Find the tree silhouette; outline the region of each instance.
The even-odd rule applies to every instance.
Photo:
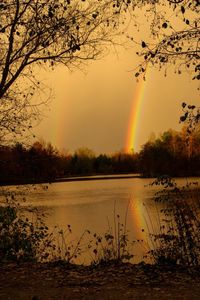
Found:
[[[38,66],[54,68],[58,64],[62,64],[69,68],[79,67],[81,63],[99,57],[108,42],[111,41],[112,30],[116,25],[117,20],[116,16],[117,8],[113,8],[113,1],[100,1],[96,0],[90,1],[66,0],[3,0],[0,4],[0,13],[1,17],[0,28],[0,138],[1,144],[9,134],[19,135],[32,126],[32,122],[38,118],[38,103],[32,101],[33,95],[40,89],[42,90],[41,84],[34,75],[34,70],[33,66],[38,65]]]
[[[200,65],[199,61],[200,57],[200,21],[199,17],[200,13],[200,0],[147,0],[143,1],[139,0],[129,0],[129,6],[132,6],[134,11],[138,7],[143,8],[145,16],[150,23],[151,38],[147,41],[141,41],[141,51],[137,53],[143,60],[140,65],[135,74],[136,77],[142,74],[145,76],[146,69],[153,66],[157,66],[161,68],[171,65],[175,65],[175,70],[179,75],[185,70],[192,73],[192,78],[195,79],[200,80]]]
[[[140,42],[141,49],[136,53],[142,59],[135,72],[135,78],[142,76],[145,80],[147,68],[157,67],[160,70],[165,70],[165,76],[167,73],[168,67],[172,66],[177,74],[182,74],[182,72],[188,72],[193,80],[200,80],[200,0],[131,0],[126,2],[129,8],[129,11],[135,12],[137,8],[141,8],[143,12],[150,29],[151,36]],[[180,118],[180,122],[185,122],[188,126],[188,134],[190,134],[196,127],[200,119],[200,109],[197,107],[183,103],[182,106],[184,114]],[[131,40],[138,43],[133,37],[130,37]]]
[[[145,176],[159,176],[165,174],[172,176],[184,176],[182,175],[191,176],[199,176],[200,156],[199,158],[200,148],[200,130],[196,127],[194,131],[188,136],[187,131],[187,127],[183,127],[182,131],[178,132],[173,130],[169,130],[165,132],[158,138],[153,141],[149,141],[143,145],[142,149],[139,154],[139,166],[141,173]]]

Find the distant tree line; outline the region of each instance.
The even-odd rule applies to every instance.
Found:
[[[75,176],[79,176],[101,174],[108,174],[129,173],[137,171],[137,165],[136,155],[132,154],[118,153],[111,155],[101,154],[97,156],[90,149],[84,148],[79,149],[73,154],[62,154],[49,143],[41,142],[36,141],[31,147],[26,147],[19,143],[18,143],[12,147],[8,146],[0,146],[0,184],[11,184],[45,182],[52,182],[57,178]]]
[[[51,144],[44,145],[44,144],[36,141],[33,145],[28,148],[24,147],[22,144],[18,143],[12,147],[8,146],[0,146],[0,170],[1,168],[0,177],[0,181],[2,184],[13,183],[27,183],[47,181],[51,181],[60,174],[62,157],[59,156],[57,152],[52,146]]]
[[[159,138],[151,140],[144,144],[139,154],[139,169],[142,175],[146,177],[153,177],[162,175],[179,176],[200,176],[200,131],[198,127],[192,132],[188,132],[187,128],[183,128],[181,132],[178,132],[173,130],[169,130],[163,133]]]
[[[62,154],[54,147],[49,143],[36,141],[33,145],[26,147],[19,143],[12,146],[0,146],[0,184],[19,183],[51,182],[58,178],[64,177],[106,174],[116,174],[139,173],[144,177],[154,177],[162,175],[177,176],[200,176],[200,130],[197,129],[188,135],[187,129],[184,129],[180,132],[170,130],[166,131],[158,138],[152,138],[144,145],[139,153],[128,153],[118,152],[111,155],[103,154],[97,155],[91,150],[87,148],[80,148],[72,154]]]

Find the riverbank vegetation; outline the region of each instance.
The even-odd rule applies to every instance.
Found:
[[[0,209],[0,262],[48,262],[52,261],[57,262],[61,261],[67,265],[71,265],[79,263],[83,264],[86,256],[90,258],[86,263],[94,266],[103,265],[107,265],[114,262],[116,264],[130,262],[134,263],[135,246],[144,242],[148,245],[146,252],[141,258],[141,262],[151,263],[157,265],[162,265],[195,267],[199,266],[200,260],[200,203],[198,182],[187,183],[184,187],[180,187],[169,177],[164,176],[152,182],[152,185],[159,185],[160,189],[152,200],[157,206],[157,220],[152,221],[150,215],[145,229],[141,227],[141,231],[144,235],[144,239],[139,239],[135,236],[131,236],[126,226],[126,215],[123,223],[119,215],[114,215],[114,224],[109,224],[104,234],[100,235],[87,229],[82,234],[78,240],[74,239],[71,225],[68,225],[64,228],[56,228],[50,230],[45,223],[45,215],[38,213],[37,209],[25,207],[19,203],[25,201],[23,192],[10,191],[7,189],[2,190],[1,196],[3,200]],[[154,222],[157,226],[151,226]]]
[[[152,182],[152,185],[158,185],[162,187],[156,194],[154,200],[156,204],[161,204],[162,208],[158,212],[158,232],[151,233],[150,237],[153,247],[149,253],[153,258],[154,262],[157,264],[174,265],[195,266],[199,266],[200,262],[200,217],[200,192],[197,181],[187,181],[185,185],[179,187],[175,181],[175,180],[165,176],[159,178]]]
[[[64,177],[92,175],[137,173],[144,177],[156,177],[165,174],[169,176],[200,176],[200,132],[198,127],[189,134],[186,127],[179,132],[174,130],[169,130],[163,133],[157,138],[153,135],[142,147],[140,152],[136,153],[132,152],[128,153],[121,152],[117,152],[113,154],[101,154],[97,155],[91,150],[87,148],[80,148],[72,154],[68,153],[61,153],[49,143],[42,142],[37,141],[32,145],[28,147],[18,143],[13,146],[0,146],[0,165],[1,169],[0,180],[1,184],[35,183],[38,182],[51,182],[57,179]]]
[[[104,234],[100,235],[89,230],[85,229],[79,238],[75,240],[71,225],[69,224],[63,228],[56,227],[49,229],[45,222],[45,215],[40,213],[37,208],[31,207],[25,207],[22,205],[25,201],[25,195],[32,190],[15,189],[13,190],[6,188],[1,190],[0,221],[0,263],[11,262],[39,262],[62,261],[68,264],[74,264],[81,261],[79,259],[81,256],[83,264],[85,254],[88,257],[87,264],[97,265],[100,264],[106,264],[112,261],[121,262],[129,261],[133,256],[130,251],[130,243],[126,224],[122,224],[119,215],[115,216],[114,229],[109,225]]]

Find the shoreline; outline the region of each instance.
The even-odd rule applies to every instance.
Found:
[[[67,177],[59,178],[54,181],[55,182],[62,182],[79,181],[83,181],[100,180],[105,180],[122,179],[138,178],[142,178],[143,177],[139,174],[118,174],[114,175],[114,174],[112,175],[93,175],[85,176]]]
[[[63,182],[80,181],[102,180],[110,180],[121,179],[140,178],[144,178],[140,175],[142,174],[113,174],[109,175],[104,174],[106,175],[94,175],[82,176],[78,176],[62,177],[49,180],[46,179],[37,181],[33,180],[23,181],[24,180],[18,181],[2,182],[0,183],[0,187],[6,186],[21,185],[47,184]]]
[[[14,181],[0,182],[0,187],[9,186],[26,185],[45,184],[49,184],[63,182],[88,181],[103,180],[107,180],[128,179],[154,179],[158,177],[153,177],[143,176],[142,174],[138,173],[131,173],[129,174],[112,174],[96,175],[76,176],[62,177],[56,178],[49,180],[46,179],[42,180],[42,179],[37,181],[35,180],[29,180],[25,181],[21,180]],[[176,177],[170,177],[174,179],[184,178],[188,178],[199,179],[199,176],[188,176],[190,177],[184,176],[178,176],[180,177],[174,176]]]

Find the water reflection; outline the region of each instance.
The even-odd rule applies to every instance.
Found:
[[[34,207],[38,208],[41,214],[45,212],[46,218],[46,222],[52,232],[55,226],[66,230],[69,223],[72,227],[73,239],[78,239],[87,228],[93,233],[104,234],[108,229],[108,225],[114,229],[116,215],[120,215],[120,222],[126,225],[129,235],[129,241],[138,240],[137,244],[134,249],[136,262],[141,260],[144,253],[148,250],[150,241],[149,238],[149,233],[154,233],[158,230],[160,225],[159,214],[160,209],[159,204],[155,205],[152,197],[159,188],[155,186],[148,186],[151,180],[147,179],[132,178],[128,179],[124,179],[89,181],[55,183],[48,186],[48,189],[44,189],[39,186],[33,187],[27,195],[26,200],[23,205],[27,207]],[[184,184],[184,179],[181,180]]]

